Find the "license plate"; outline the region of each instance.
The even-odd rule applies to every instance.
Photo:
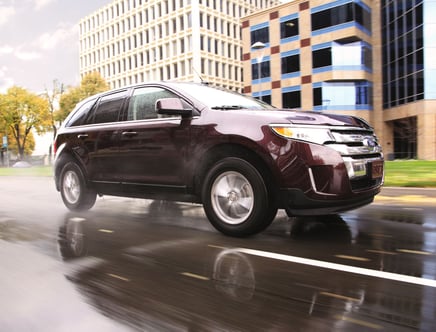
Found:
[[[371,173],[372,179],[375,179],[383,177],[383,168],[384,164],[383,161],[375,161],[371,163]]]

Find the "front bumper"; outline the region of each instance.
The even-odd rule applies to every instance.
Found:
[[[324,200],[320,200],[307,197],[301,189],[282,189],[280,192],[281,207],[284,208],[289,216],[309,216],[334,214],[351,210],[367,205],[373,202],[374,198],[380,191],[382,187],[378,187],[363,194],[350,198],[344,199]]]

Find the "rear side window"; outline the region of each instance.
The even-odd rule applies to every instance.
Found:
[[[95,112],[93,123],[103,123],[114,122],[118,121],[119,117],[119,113],[123,104],[126,95],[126,91],[123,91],[108,95],[101,98],[97,108]]]
[[[97,99],[94,99],[87,102],[80,106],[80,108],[76,111],[68,122],[66,126],[68,127],[75,126],[79,126],[87,124],[92,116],[93,105],[94,107],[96,100]]]
[[[167,117],[167,115],[158,115],[156,111],[156,102],[158,99],[179,97],[173,93],[162,88],[154,87],[143,87],[135,89],[129,103],[127,118],[128,121],[134,120],[151,119],[163,117]]]

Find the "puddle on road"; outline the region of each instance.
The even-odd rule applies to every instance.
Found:
[[[27,242],[36,241],[49,238],[43,234],[46,233],[41,229],[35,228],[33,225],[31,229],[29,226],[19,224],[17,221],[12,218],[0,218],[0,240],[11,242]]]

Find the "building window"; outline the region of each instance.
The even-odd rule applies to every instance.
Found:
[[[313,86],[313,104],[315,110],[372,110],[372,83],[365,81],[360,81],[358,82],[329,82],[315,83]]]
[[[369,44],[360,41],[346,44],[342,44],[334,42],[313,46],[312,59],[312,63],[315,73],[318,72],[328,70],[365,70],[370,72],[372,67],[372,50]]]
[[[252,96],[270,105],[271,105],[272,98],[271,97],[271,92],[269,91],[257,91],[259,92],[254,92]]]
[[[301,108],[301,91],[299,90],[294,90],[296,91],[283,92],[282,95],[282,107],[285,108]]]
[[[261,99],[259,96],[259,100],[260,99],[264,102],[270,105],[271,105],[271,94],[265,94],[267,95],[263,95]]]
[[[266,78],[271,76],[270,71],[270,62],[269,60],[267,61],[260,62],[260,67],[256,60],[253,64],[252,62],[252,78],[253,80],[257,80],[262,78]]]
[[[418,128],[417,123],[417,117],[416,116],[412,117],[409,117],[390,122],[393,127],[394,141],[394,158],[405,159],[417,159],[417,132]]]
[[[257,42],[268,43],[269,43],[269,28],[268,26],[260,25],[262,27],[257,26],[253,27],[251,31],[251,44],[253,44]]]
[[[425,75],[423,39],[424,32],[423,19],[423,4],[407,7],[398,6],[395,2],[384,2],[382,9],[382,50],[383,72],[383,108],[388,108],[419,100],[424,99],[424,75],[427,82],[436,82],[432,75]]]
[[[281,69],[282,75],[287,74],[294,73],[298,73],[300,70],[300,59],[299,54],[293,54],[295,55],[290,55],[282,57],[281,60]]]
[[[295,19],[288,19],[280,23],[280,38],[283,39],[295,36],[297,36],[299,33],[298,18],[293,18]]]
[[[311,20],[312,24],[312,31],[316,31],[322,29],[334,27],[338,25],[351,22],[355,22],[362,26],[366,31],[371,32],[371,18],[370,9],[361,3],[351,2],[346,4],[325,9],[325,6],[321,6],[312,10]]]
[[[312,52],[312,62],[313,68],[318,68],[330,66],[332,65],[331,47],[327,47],[322,49],[316,50]]]

